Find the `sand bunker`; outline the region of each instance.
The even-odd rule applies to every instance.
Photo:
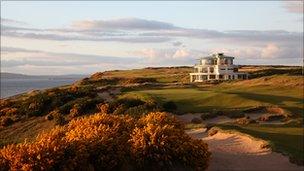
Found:
[[[235,133],[219,132],[212,136],[208,136],[204,127],[200,129],[186,131],[189,135],[195,138],[204,140],[209,146],[209,148],[212,154],[210,166],[207,170],[211,171],[218,170],[276,170],[285,170],[283,171],[292,170],[303,170],[304,168],[303,166],[298,166],[294,164],[290,163],[288,157],[278,153],[273,152],[269,149],[261,148],[265,142],[261,140],[257,140],[247,136]]]

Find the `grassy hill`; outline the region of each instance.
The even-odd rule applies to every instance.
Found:
[[[58,125],[64,125],[77,118],[84,117],[100,111],[120,115],[128,114],[136,119],[152,111],[168,111],[178,114],[208,112],[212,114],[222,114],[232,117],[242,117],[245,110],[263,106],[272,106],[283,110],[293,122],[288,125],[282,125],[272,128],[251,124],[245,126],[239,125],[226,126],[225,129],[236,129],[272,142],[274,149],[285,152],[298,160],[303,161],[303,155],[299,155],[299,151],[303,152],[303,118],[303,79],[301,67],[270,66],[241,66],[240,71],[249,72],[250,76],[249,80],[221,82],[215,83],[189,83],[189,72],[193,71],[191,67],[146,68],[142,69],[109,71],[96,73],[89,77],[78,81],[73,85],[26,93],[0,102],[0,146],[22,142],[27,138],[29,142],[42,131],[46,132]],[[168,102],[172,102],[177,108],[168,108]],[[289,137],[293,137],[298,143],[288,141]]]

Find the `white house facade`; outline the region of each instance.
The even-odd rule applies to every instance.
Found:
[[[201,58],[197,64],[195,64],[193,73],[190,73],[190,82],[200,82],[214,80],[226,80],[241,79],[245,79],[249,78],[247,73],[238,72],[238,66],[233,64],[233,61],[234,57],[228,56],[226,56],[222,53],[216,53],[206,57]]]

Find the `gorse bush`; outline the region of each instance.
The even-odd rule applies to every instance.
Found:
[[[183,125],[179,122],[173,116],[169,116],[166,113],[156,112],[143,117],[138,121],[138,126],[134,129],[129,142],[131,142],[131,150],[132,156],[138,165],[138,167],[141,171],[141,169],[146,170],[147,168],[152,166],[158,168],[155,170],[169,169],[173,166],[180,165],[185,168],[190,167],[194,168],[198,170],[203,170],[207,168],[210,155],[208,148],[206,144],[200,140],[196,140],[192,139],[189,135],[185,134]]]
[[[59,107],[61,114],[68,114],[75,104],[79,104],[80,113],[84,113],[84,111],[89,111],[96,108],[96,104],[101,102],[102,100],[98,97],[94,86],[83,86],[79,87],[74,85],[68,88],[54,88],[42,91],[38,91],[34,93],[28,93],[27,97],[18,98],[14,99],[4,99],[6,100],[1,99],[0,104],[0,119],[10,116],[21,119],[38,116],[43,116]]]
[[[136,120],[129,116],[121,115],[97,114],[82,118],[74,119],[64,126],[58,126],[47,133],[40,134],[34,142],[26,142],[16,145],[9,145],[0,150],[0,168],[3,170],[127,170],[144,170],[146,165],[154,168],[165,169],[169,169],[176,165],[185,168],[190,168],[196,170],[204,170],[208,165],[209,158],[210,154],[207,149],[207,145],[200,140],[194,140],[183,131],[182,126],[175,118],[165,113],[151,113],[138,120]]]
[[[138,127],[143,127],[146,125],[151,124],[155,124],[161,126],[170,125],[175,126],[173,127],[181,130],[184,130],[184,125],[180,122],[172,115],[171,116],[167,113],[163,112],[154,112],[140,118],[137,123]]]
[[[2,119],[0,121],[0,126],[8,126],[12,124],[14,122],[12,118],[8,117],[2,117]]]
[[[157,102],[156,102],[152,100],[144,101],[140,99],[134,98],[120,98],[122,99],[117,99],[111,102],[107,103],[100,103],[96,105],[96,106],[101,113],[113,114],[116,115],[129,115],[135,118],[138,118],[151,112],[158,111],[161,109],[158,106]]]

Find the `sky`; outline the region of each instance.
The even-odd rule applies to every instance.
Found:
[[[166,66],[190,66],[195,64],[198,58],[218,52],[223,52],[230,56],[235,56],[235,64],[289,65],[303,65],[303,1],[186,1],[91,1],[40,1],[1,1],[1,72],[8,72],[38,75],[87,74],[106,70]]]

